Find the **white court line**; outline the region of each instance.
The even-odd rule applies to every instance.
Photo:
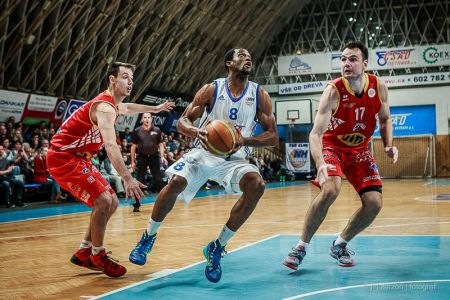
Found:
[[[162,277],[166,276],[167,275],[162,275],[153,278],[135,283],[113,291],[90,298],[91,299],[99,299],[116,293],[142,284],[149,282]],[[229,252],[227,253],[230,253],[238,251],[257,244],[280,236],[281,235],[275,235],[268,238],[240,247]],[[206,262],[206,260],[202,260],[202,261],[195,263],[179,269],[178,269],[171,274],[176,273],[181,271]]]
[[[33,235],[21,236],[4,237],[0,237],[0,241],[3,240],[10,240],[31,238],[42,237],[52,237],[74,235],[81,235],[85,233],[84,230],[83,232],[47,233]],[[366,229],[371,229],[393,227],[398,227],[414,225],[427,225],[442,224],[446,224],[450,223],[445,221],[435,221],[437,222],[415,223],[391,224],[383,225],[371,226]],[[215,227],[222,226],[223,222],[219,224],[202,224],[192,225],[194,224],[187,225],[167,226],[162,227],[164,228],[171,229],[175,229],[186,228],[191,229],[197,227]],[[284,224],[289,223],[300,224],[300,222],[292,220],[293,221],[278,221],[256,222],[248,222],[244,224],[249,225],[259,225],[278,224],[282,223]],[[106,233],[112,232],[116,232],[143,231],[146,227],[141,228],[119,229],[107,230]],[[415,217],[415,219],[425,219],[429,218],[436,219],[447,219],[450,217]],[[405,218],[378,218],[375,220],[391,220],[412,219],[404,217]],[[330,220],[326,220],[323,222],[337,222],[348,221],[348,219],[334,219]]]
[[[426,280],[410,281],[390,282],[376,283],[372,283],[350,286],[340,287],[316,291],[298,295],[291,297],[282,299],[285,300],[291,300],[309,297],[310,296],[344,290],[351,289],[361,288],[373,286],[395,285],[402,284],[425,283],[446,282],[450,282],[450,279],[441,279],[437,280]]]

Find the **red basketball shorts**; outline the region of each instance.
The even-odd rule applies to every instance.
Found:
[[[366,148],[356,150],[354,149],[343,149],[335,147],[324,146],[323,151],[323,156],[326,163],[335,166],[337,170],[328,170],[328,176],[340,176],[340,178],[344,173],[347,179],[352,185],[358,193],[363,189],[370,186],[382,186],[381,180],[377,166],[371,152]]]
[[[79,200],[90,207],[94,206],[94,200],[102,193],[107,191],[114,195],[114,191],[106,180],[88,158],[78,156],[73,153],[65,152],[60,152],[49,150],[47,156],[47,166],[51,175],[62,188],[70,193]]]

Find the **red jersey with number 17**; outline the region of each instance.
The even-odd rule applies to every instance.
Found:
[[[337,107],[331,118],[330,122],[326,131],[323,137],[323,147],[359,148],[367,146],[373,134],[377,124],[377,116],[382,104],[379,92],[378,78],[370,74],[365,74],[365,85],[363,94],[358,98],[351,88],[349,82],[343,77],[333,80],[330,84],[336,89],[339,94],[339,98]]]
[[[75,153],[80,152],[87,152],[93,154],[101,149],[103,142],[99,129],[92,121],[90,117],[90,111],[93,105],[100,102],[105,102],[110,104],[115,108],[117,113],[117,108],[112,97],[108,91],[104,91],[93,99],[87,102],[73,113],[60,127],[55,135],[51,138],[51,148],[56,151],[71,152]]]

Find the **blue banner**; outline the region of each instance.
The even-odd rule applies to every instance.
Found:
[[[427,134],[436,134],[436,118],[435,105],[419,105],[417,106],[408,106],[392,107],[390,108],[393,127],[393,137]],[[380,135],[379,128],[378,125],[373,136],[379,137]]]
[[[63,119],[64,121],[74,112],[79,108],[87,102],[83,100],[71,99],[69,103],[68,107],[66,111]]]

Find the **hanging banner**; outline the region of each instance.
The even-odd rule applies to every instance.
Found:
[[[293,172],[298,173],[310,173],[310,158],[309,143],[286,143],[286,165],[287,169]]]
[[[117,131],[122,132],[124,132],[127,127],[132,131],[134,130],[136,123],[139,117],[139,114],[136,114],[132,115],[119,115],[116,121],[116,122],[115,126]]]
[[[64,121],[74,112],[79,108],[87,102],[83,100],[71,99],[69,103],[68,107],[66,111],[63,119]]]
[[[30,94],[30,98],[27,107],[28,111],[47,112],[53,112],[57,102],[57,97],[46,96],[40,95]]]
[[[386,83],[387,87],[399,87],[414,86],[425,85],[446,84],[450,84],[450,72],[438,72],[434,73],[419,74],[409,75],[385,76],[379,78]],[[278,85],[279,93],[280,95],[293,94],[300,94],[315,93],[322,92],[330,81],[317,81],[313,82],[303,82],[288,84],[282,84]]]
[[[436,135],[436,116],[435,105],[419,105],[417,106],[406,106],[392,107],[390,108],[393,127],[393,136],[395,137],[428,134]],[[376,130],[375,128],[374,136],[379,137],[380,135],[378,124]]]
[[[377,70],[407,68],[416,68],[432,66],[441,66],[450,65],[450,44],[443,44],[439,45],[416,46],[408,47],[369,49],[368,70]],[[283,76],[289,76],[307,74],[314,74],[333,73],[340,72],[340,52],[325,52],[321,53],[289,56],[278,56],[278,75]]]
[[[25,93],[15,92],[4,90],[0,90],[0,122],[4,122],[11,116],[15,118],[17,123],[21,118],[26,105],[29,94]]]

